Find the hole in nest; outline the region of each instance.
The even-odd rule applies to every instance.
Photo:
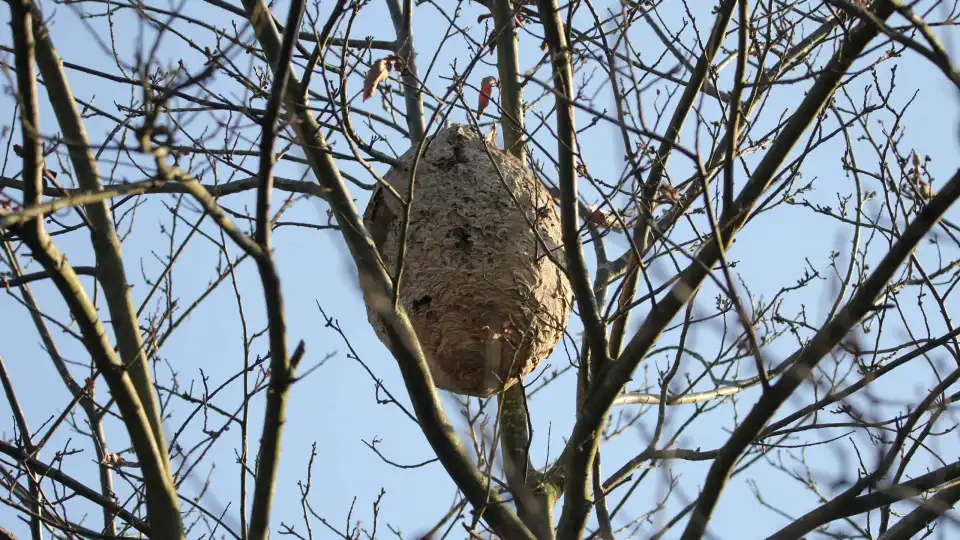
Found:
[[[413,311],[418,312],[425,308],[428,308],[431,302],[432,298],[430,295],[426,295],[414,301],[412,305]]]
[[[465,251],[470,249],[471,235],[462,227],[457,227],[451,231],[450,235],[455,239],[455,245],[457,248]]]

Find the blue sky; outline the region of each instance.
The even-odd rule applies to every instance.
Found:
[[[405,538],[430,527],[446,510],[456,491],[438,463],[408,471],[386,465],[362,441],[381,440],[377,447],[392,461],[413,465],[434,456],[414,424],[395,406],[377,404],[372,380],[357,362],[347,357],[344,341],[325,325],[316,303],[339,321],[356,352],[395,395],[406,397],[396,364],[369,327],[350,259],[337,232],[281,227],[275,235],[276,255],[283,282],[291,345],[303,338],[307,346],[306,367],[333,356],[319,369],[294,387],[290,400],[272,524],[275,536],[282,522],[304,531],[297,482],[303,479],[313,442],[318,446],[310,502],[316,512],[341,528],[356,496],[353,517],[371,525],[371,506],[383,487],[381,534],[388,523],[402,530]],[[842,251],[841,266],[845,267],[851,232],[800,207],[784,207],[758,217],[738,238],[729,258],[739,261],[736,272],[757,296],[770,297],[802,276],[806,263],[824,270],[830,248]],[[177,329],[161,351],[160,381],[168,383],[171,370],[177,372],[181,390],[201,395],[204,375],[213,389],[242,368],[243,350],[238,303],[229,278]],[[898,67],[894,106],[901,106],[918,90],[905,120],[904,146],[932,156],[931,171],[942,181],[956,169],[957,99],[944,77],[914,55],[906,54]],[[7,296],[0,311],[0,326],[6,334],[0,349],[33,430],[59,415],[69,401],[23,307]],[[810,493],[763,463],[732,481],[717,510],[712,529],[718,538],[763,538],[787,522],[783,517],[760,506],[751,494],[748,479],[761,484],[765,500],[798,516],[816,503]],[[149,198],[135,213],[135,231],[123,248],[137,306],[147,292],[140,271],[154,277],[169,246],[160,229],[171,225],[170,212],[159,202],[174,203],[173,196]],[[238,430],[235,426],[220,437],[180,493],[192,497],[209,475],[210,487],[202,502],[214,511],[226,509],[227,523],[238,529]],[[557,455],[572,427],[574,380],[568,375],[532,400],[534,464]],[[414,23],[421,71],[436,57],[428,86],[438,93],[446,88],[453,59],[462,70],[472,56],[460,40],[436,52],[448,23],[427,3],[415,10]],[[47,15],[54,14],[53,39],[64,59],[118,74],[119,69],[71,8],[44,3]],[[213,277],[220,254],[210,241],[197,237],[186,249],[173,275],[181,306],[192,303]],[[853,186],[840,167],[841,148],[835,141],[820,149],[803,166],[804,179],[818,179],[811,201],[836,205],[836,192],[849,193]],[[624,160],[614,127],[601,125],[580,141],[592,175],[612,181],[620,176]],[[96,469],[89,440],[63,428],[40,457],[48,461],[59,448],[83,449],[64,459],[64,470],[95,485]],[[137,90],[68,71],[75,95],[113,113]],[[679,448],[718,448],[735,415],[730,402],[697,420],[697,428],[680,438]],[[645,447],[656,413],[647,409],[643,422],[604,447],[603,460],[608,474]],[[255,268],[247,260],[235,272],[246,322],[251,334],[264,326],[263,300]],[[125,63],[133,63],[139,28],[129,11],[118,13],[112,38],[103,19],[89,21],[102,44],[115,40]],[[826,282],[790,299],[784,311],[792,314],[804,307],[812,325],[821,323],[834,298]],[[917,364],[878,386],[877,392],[897,392],[897,398],[912,398],[932,384],[928,369]],[[694,496],[710,462],[668,464],[679,477],[679,491],[668,507],[668,517]],[[384,4],[375,0],[359,16],[354,37],[394,38]],[[805,87],[774,92],[755,130],[764,133],[801,101]],[[203,60],[179,39],[167,35],[158,55],[165,66],[182,57],[191,71],[198,70]],[[812,466],[829,478],[847,463],[833,450],[814,448],[809,451]],[[301,201],[286,214],[285,221],[326,222],[324,202]],[[664,481],[647,481],[625,511],[632,517],[648,512]],[[75,234],[58,241],[74,264],[93,263],[85,234]],[[185,10],[193,17],[228,28],[225,11],[194,1]],[[722,328],[704,326],[689,347],[715,355]],[[655,58],[663,46],[639,23],[630,36],[634,46]],[[63,304],[51,284],[32,286],[41,306],[64,316]],[[195,407],[173,398],[166,427],[168,440]],[[526,34],[521,39],[521,71],[530,68],[541,56],[538,39]],[[657,377],[653,365],[665,369],[668,352],[649,358],[635,374],[635,384]],[[483,28],[474,22],[484,8],[467,3],[462,20],[476,40],[483,38]],[[668,0],[659,11],[672,29],[687,15],[680,3]],[[262,417],[262,399],[251,404],[250,455],[254,453]],[[241,386],[234,382],[214,402],[232,411],[240,404]],[[77,343],[57,335],[64,357],[86,363],[86,353]],[[114,123],[95,118],[86,125],[92,142],[102,142]],[[795,342],[781,340],[765,351],[769,361],[780,361],[795,350]],[[697,314],[712,314],[716,288],[709,284],[698,297]],[[712,22],[707,3],[694,12],[696,29],[705,37]],[[22,534],[27,530],[8,507],[0,507],[0,522]],[[13,438],[12,419],[5,401],[0,406],[0,436]],[[109,441],[114,452],[125,447],[121,425],[108,421]],[[143,177],[122,156],[114,177],[133,181]],[[675,156],[669,172],[675,182],[686,178],[691,164]],[[95,527],[100,521],[95,507],[77,502],[74,517],[87,512],[86,524]],[[307,173],[301,165],[283,162],[276,174],[295,179]],[[194,420],[182,440],[187,449],[202,436],[199,420]],[[738,397],[737,417],[742,418],[757,396],[755,390]],[[235,196],[226,201],[233,210],[252,210],[253,197]],[[671,407],[669,425],[682,424],[694,408]],[[242,96],[230,82],[218,78],[209,84],[238,100]],[[54,118],[45,104],[40,128],[44,134],[55,134]],[[483,62],[468,79],[475,86],[496,68]],[[191,134],[199,134],[208,118],[186,114]],[[178,28],[201,41],[211,39],[208,32],[181,23]],[[452,396],[444,395],[447,415],[459,422],[459,408]],[[617,257],[627,245],[622,237],[610,239],[607,249]],[[942,438],[944,456],[956,457],[956,438]],[[644,97],[648,122],[659,99],[651,93]],[[100,173],[109,173],[117,152],[105,152]],[[557,368],[567,365],[562,346],[548,362]],[[17,159],[4,163],[3,176],[14,176],[20,167]],[[854,99],[861,98],[864,77],[849,86]],[[252,343],[252,356],[267,352],[263,337]],[[697,137],[692,127],[684,132],[683,142],[693,147]],[[312,522],[315,538],[331,537],[320,523]],[[217,430],[225,421],[211,412],[208,427]],[[652,270],[662,281],[671,268],[663,263]],[[190,226],[181,220],[175,238],[182,240]],[[394,136],[390,143],[402,153],[408,143]],[[385,114],[378,99],[367,102],[368,109]],[[617,9],[617,2],[594,3],[598,10]],[[361,211],[368,195],[354,188]],[[677,332],[665,335],[663,345],[675,345]],[[703,111],[709,119],[718,112],[706,101]],[[929,330],[932,337],[943,333],[942,321]],[[363,170],[349,163],[343,169],[359,176]],[[3,127],[11,128],[11,112],[0,118]],[[245,70],[250,57],[237,58],[238,69]],[[450,120],[465,122],[464,112],[455,111]],[[2,11],[0,22],[8,29],[9,12]],[[352,79],[351,95],[360,89],[359,78]],[[207,222],[202,231],[216,236],[214,226]],[[556,143],[546,136],[540,142],[551,149]],[[824,60],[834,47],[828,44],[820,53]],[[905,339],[894,330],[884,340]],[[596,203],[596,195],[586,190],[583,198]],[[574,319],[569,329],[575,336],[580,326]],[[742,366],[741,376],[753,374],[751,366]],[[597,101],[612,108],[608,94]],[[585,126],[590,117],[581,113],[578,123]],[[246,167],[255,168],[255,157],[247,157]],[[476,99],[475,91],[467,90],[468,103]],[[957,257],[945,246],[945,259]],[[286,14],[285,1],[275,11]],[[634,327],[644,314],[633,315]]]

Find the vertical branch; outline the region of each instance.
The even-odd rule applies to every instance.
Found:
[[[553,509],[559,494],[555,486],[533,467],[529,458],[530,436],[531,436],[525,392],[526,390],[521,381],[507,389],[498,396],[501,443],[505,475],[521,519],[538,539],[548,540],[554,538]]]
[[[39,133],[39,110],[36,83],[36,75],[34,67],[36,46],[33,24],[33,14],[30,9],[31,4],[21,1],[10,2],[16,68],[21,117],[21,130],[24,191],[23,207],[28,207],[41,204],[43,183],[42,177],[44,168],[42,143]],[[34,229],[42,228],[42,219],[38,217],[25,226]]]
[[[557,106],[558,153],[562,236],[566,258],[567,270],[578,305],[586,334],[595,361],[602,361],[608,357],[605,333],[589,278],[579,232],[576,161],[577,149],[573,107],[573,84],[570,51],[555,0],[540,0],[541,18],[553,59],[553,76]]]
[[[346,11],[347,0],[336,0],[336,4],[323,28],[317,38],[316,45],[309,58],[303,73],[304,73],[301,83],[301,90],[305,97],[308,93],[311,79],[314,71],[329,42],[331,33],[335,24]]]
[[[500,83],[501,117],[505,150],[525,163],[524,126],[524,113],[522,87],[520,83],[519,70],[518,38],[515,13],[512,0],[493,0],[492,10],[496,40],[497,62]]]
[[[503,392],[498,398],[500,408],[501,444],[505,472],[520,518],[538,539],[549,539],[554,537],[552,512],[556,499],[556,493],[552,486],[546,485],[539,474],[531,465],[528,453],[532,434],[528,428],[529,414],[525,394],[526,390],[521,381]],[[524,117],[522,90],[520,82],[517,24],[512,0],[493,0],[492,9],[496,42],[500,94],[501,120],[505,151],[519,159],[521,163],[525,163],[525,147],[523,143]]]
[[[602,478],[601,455],[598,450],[593,462],[593,485],[596,515],[598,524],[598,535],[603,540],[615,540],[610,514],[606,502],[606,495],[601,478]]]
[[[744,89],[746,68],[750,45],[749,40],[750,21],[749,0],[738,0],[739,9],[738,14],[739,23],[737,61],[734,78],[734,86],[730,101],[729,124],[725,150],[723,198],[722,214],[728,214],[733,203],[734,195],[734,165],[736,157],[736,151],[739,144],[740,136],[739,130],[742,117],[741,97]]]
[[[265,297],[270,343],[271,369],[269,388],[260,448],[250,527],[247,537],[259,540],[266,538],[271,504],[275,486],[275,479],[279,458],[282,429],[285,422],[285,405],[296,369],[304,353],[304,345],[302,340],[291,357],[287,359],[285,319],[279,277],[271,254],[252,238],[237,227],[208,191],[197,180],[181,170],[166,164],[167,148],[154,148],[151,143],[151,128],[149,119],[156,116],[156,111],[148,111],[148,120],[140,131],[140,144],[143,151],[154,155],[159,175],[167,182],[177,181],[192,195],[224,233],[257,262]]]
[[[412,22],[412,14],[413,4],[412,0],[404,0],[402,8],[399,0],[386,0],[397,37],[397,41],[399,45],[398,54],[401,60],[402,72],[401,79],[403,84],[406,107],[406,119],[412,145],[416,145],[425,136],[422,93],[413,41]]]
[[[588,275],[581,240],[579,236],[576,160],[576,136],[573,107],[573,84],[570,50],[557,5],[556,0],[539,0],[539,12],[552,58],[554,91],[556,99],[559,175],[562,236],[568,273],[576,298],[593,362],[604,364],[608,356],[606,333],[600,318],[594,293]],[[599,423],[592,436],[577,448],[567,465],[563,507],[558,534],[560,538],[579,537],[582,532],[590,505],[590,469],[598,445]]]
[[[275,162],[274,149],[278,129],[277,122],[287,81],[287,75],[291,69],[290,62],[301,24],[306,4],[303,0],[294,0],[291,4],[285,32],[281,43],[280,54],[273,69],[274,76],[273,85],[264,116],[261,122],[261,142],[259,160],[259,179],[256,210],[256,228],[255,239],[266,252],[270,250],[271,223],[269,217],[271,194],[274,182],[273,169]]]
[[[303,342],[299,345],[293,357],[288,359],[285,315],[281,286],[270,244],[272,222],[269,215],[271,192],[273,187],[274,147],[277,134],[277,121],[290,73],[293,50],[298,38],[305,7],[305,0],[295,0],[291,3],[280,49],[273,68],[274,80],[266,111],[262,121],[262,136],[260,154],[255,240],[262,250],[256,259],[263,287],[268,318],[271,361],[271,375],[264,420],[248,538],[258,540],[267,538],[270,513],[275,487],[275,480],[279,461],[286,402],[296,366],[303,353]]]
[[[153,387],[146,354],[133,304],[122,258],[120,240],[115,229],[108,200],[85,205],[85,210],[92,227],[92,242],[97,262],[97,275],[104,292],[121,359],[126,366],[152,430],[165,470],[170,471],[169,459],[163,431],[158,401]],[[32,23],[37,37],[36,61],[44,80],[49,99],[68,148],[68,152],[81,188],[90,192],[103,191],[103,186],[81,117],[64,73],[62,63],[39,16],[36,6],[30,2],[30,9],[34,16]],[[12,2],[12,4],[29,4],[26,2]]]
[[[521,381],[500,393],[498,397],[500,434],[503,453],[503,464],[509,487],[514,496],[519,516],[530,526],[524,516],[528,500],[527,479],[532,469],[529,459],[528,450],[529,434],[525,403],[525,390]],[[539,537],[538,531],[530,529]],[[497,346],[497,354],[501,348]]]

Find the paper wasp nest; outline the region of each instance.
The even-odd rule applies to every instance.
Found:
[[[488,396],[517,382],[547,357],[562,337],[572,306],[572,293],[565,275],[554,261],[562,261],[560,218],[552,197],[519,160],[496,147],[471,128],[456,124],[440,131],[429,140],[417,169],[406,247],[400,298],[423,348],[437,388],[474,396]],[[395,275],[404,205],[384,188],[377,186],[363,215],[389,273]],[[415,148],[411,148],[384,178],[406,200]],[[386,343],[386,334],[367,301],[369,318],[379,338]]]

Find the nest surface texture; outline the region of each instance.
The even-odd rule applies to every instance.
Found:
[[[572,308],[572,291],[564,273],[552,260],[562,260],[560,217],[549,191],[513,156],[506,154],[470,127],[455,125],[442,129],[428,141],[426,149],[418,164],[407,237],[400,298],[423,348],[437,388],[473,396],[488,396],[515,383],[547,358],[561,338]],[[376,187],[363,217],[389,273],[395,276],[404,204],[381,186]],[[417,150],[415,146],[383,178],[407,200],[410,175]],[[386,334],[368,299],[368,316],[380,340],[386,342]]]

